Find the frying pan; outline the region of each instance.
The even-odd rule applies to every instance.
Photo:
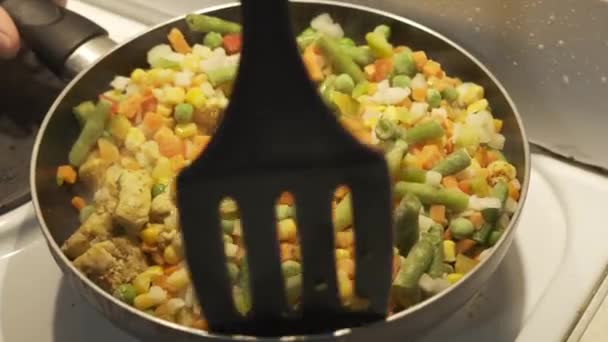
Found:
[[[147,341],[220,341],[251,340],[251,337],[219,335],[185,327],[156,318],[127,305],[114,298],[81,274],[61,252],[60,245],[79,225],[78,218],[70,204],[70,198],[86,191],[78,186],[70,188],[58,187],[55,180],[56,166],[66,163],[68,152],[79,133],[79,127],[72,114],[72,108],[83,100],[95,98],[117,74],[127,75],[135,68],[146,65],[146,53],[152,46],[166,41],[166,35],[172,27],[178,27],[184,32],[190,32],[182,16],[155,27],[122,45],[116,46],[97,25],[67,11],[59,12],[46,1],[22,0],[7,0],[4,4],[12,11],[26,40],[55,71],[72,80],[51,107],[42,124],[33,151],[30,177],[33,201],[38,219],[52,255],[74,289],[116,325]],[[290,6],[294,29],[298,32],[307,27],[311,18],[325,11],[342,24],[348,36],[361,37],[380,23],[391,25],[394,40],[424,51],[443,66],[447,73],[483,86],[496,116],[504,121],[503,133],[506,137],[504,154],[515,166],[522,182],[521,198],[507,230],[495,246],[489,256],[459,282],[436,296],[396,314],[383,321],[365,327],[342,330],[327,334],[290,337],[286,340],[309,341],[369,341],[374,339],[383,341],[413,339],[454,312],[475,295],[496,269],[510,246],[527,193],[530,175],[530,158],[528,144],[521,120],[513,103],[505,90],[492,74],[476,59],[459,46],[438,33],[408,19],[369,8],[330,1],[293,1]],[[200,12],[239,22],[239,4],[235,3],[205,9]],[[201,37],[194,33],[187,33],[189,41],[200,41]],[[257,338],[263,342],[274,339]]]

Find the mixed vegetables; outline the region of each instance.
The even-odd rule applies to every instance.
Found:
[[[395,245],[390,313],[409,307],[448,288],[473,269],[505,232],[519,197],[520,186],[515,169],[501,153],[505,140],[501,133],[502,121],[493,117],[482,86],[447,76],[439,63],[427,57],[425,53],[390,41],[391,27],[380,24],[359,43],[345,36],[342,27],[327,14],[321,14],[296,38],[305,65],[324,100],[345,128],[362,142],[384,152],[393,183]],[[184,259],[176,205],[174,180],[177,174],[203,151],[226,108],[237,69],[241,44],[241,25],[218,18],[193,14],[186,17],[191,31],[203,34],[193,46],[176,27],[168,35],[169,44],[154,46],[148,53],[149,68],[134,70],[129,77],[117,76],[96,102],[86,101],[73,110],[82,129],[69,154],[69,165],[58,166],[57,175],[58,185],[84,182],[96,191],[90,203],[80,197],[74,197],[71,204],[79,211],[82,225],[61,247],[77,268],[117,298],[151,314],[187,326],[206,329],[204,315],[196,299]],[[336,265],[340,299],[344,305],[356,308],[358,302],[352,286],[355,271],[353,221],[348,187],[338,187],[333,202]],[[276,203],[277,229],[288,302],[297,308],[301,289],[301,269],[294,198],[285,192]],[[227,198],[219,206],[230,278],[233,283],[235,304],[243,314],[249,310],[246,252],[242,243],[238,204]]]

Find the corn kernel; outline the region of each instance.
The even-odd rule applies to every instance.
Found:
[[[135,298],[133,304],[137,309],[142,310],[146,310],[154,306],[155,302],[148,294],[144,293],[145,294],[141,294],[136,297]]]
[[[185,101],[186,93],[184,89],[180,87],[169,87],[165,89],[164,93],[166,102],[175,105],[176,105]]]
[[[342,276],[340,271],[337,278],[339,294],[343,302],[345,302],[352,298],[353,294],[353,286],[352,281],[347,277],[349,276]]]
[[[156,111],[156,112],[164,117],[168,117],[171,116],[172,112],[172,109],[169,107],[162,104],[157,104]]]
[[[183,289],[190,284],[190,279],[187,272],[185,268],[180,268],[182,269],[177,270],[167,277],[167,283],[173,290],[178,291]]]
[[[132,72],[130,77],[133,82],[136,83],[142,83],[145,79],[147,75],[147,74],[143,69],[139,68],[137,68]]]
[[[295,242],[297,233],[296,230],[296,224],[294,220],[290,218],[288,218],[278,222],[279,239],[280,241]]]
[[[503,125],[503,121],[499,119],[495,119],[493,120],[495,131],[496,133],[500,133],[502,129]]]
[[[144,134],[140,129],[133,127],[131,127],[128,132],[125,139],[125,145],[126,149],[132,152],[136,152],[139,148],[146,140],[146,138]]]
[[[170,159],[172,171],[176,173],[180,171],[186,166],[186,162],[183,156],[184,155],[178,154]]]
[[[179,137],[183,139],[191,137],[197,134],[198,133],[198,129],[196,124],[191,122],[192,123],[182,124],[177,124],[175,127],[175,134]]]
[[[335,250],[335,255],[337,260],[343,259],[350,258],[350,252],[346,249],[339,248]]]
[[[354,243],[354,232],[351,230],[347,230],[345,231],[337,232],[336,235],[336,246],[340,248],[347,248],[353,245]]]
[[[173,245],[168,245],[165,249],[163,253],[163,257],[165,261],[169,264],[174,265],[180,262],[181,261],[181,257],[177,251],[175,249]]]
[[[148,226],[140,232],[140,237],[146,244],[151,245],[155,245],[157,242],[158,237],[162,229],[162,226],[157,224],[148,224]]]
[[[151,275],[145,273],[145,272],[136,276],[133,281],[133,286],[135,290],[136,293],[139,294],[147,293],[149,289],[151,282]]]
[[[453,284],[459,281],[464,275],[460,273],[452,273],[447,275],[447,281],[451,284]]]
[[[202,90],[199,86],[195,88],[190,88],[187,93],[186,96],[186,102],[189,103],[195,107],[195,108],[200,109],[205,105],[206,101],[205,95],[204,95]]]
[[[184,70],[188,70],[193,72],[197,72],[199,70],[200,64],[200,57],[196,55],[192,54],[187,54],[182,61],[181,65]]]
[[[443,242],[444,258],[445,262],[455,262],[456,259],[455,254],[455,242],[451,240],[444,240]]]
[[[208,79],[207,75],[205,74],[199,74],[195,76],[194,76],[192,80],[192,85],[197,86],[197,87],[201,85],[207,81]]]
[[[169,159],[165,157],[160,157],[155,167],[152,172],[152,176],[155,181],[160,182],[160,180],[172,178],[173,174],[172,167],[171,163]]]
[[[150,275],[151,277],[151,279],[153,279],[158,276],[162,276],[164,273],[163,269],[161,266],[155,265],[156,266],[152,266],[145,270],[144,273]]]
[[[467,114],[475,113],[483,110],[487,109],[488,105],[488,101],[486,99],[482,99],[477,101],[476,101],[471,104],[467,107]]]

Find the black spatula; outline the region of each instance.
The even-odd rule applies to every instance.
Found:
[[[244,33],[243,48],[238,75],[230,102],[220,126],[203,154],[180,174],[177,183],[181,225],[183,231],[187,259],[197,294],[211,330],[217,332],[272,336],[317,333],[368,323],[386,317],[391,277],[392,243],[389,176],[383,156],[362,145],[346,132],[322,102],[303,65],[291,30],[286,0],[242,0],[242,8]],[[349,185],[352,194],[356,248],[355,294],[369,303],[364,310],[353,312],[342,307],[337,294],[331,202],[334,191],[341,184]],[[276,232],[275,201],[283,191],[290,191],[296,198],[299,241],[302,250],[303,280],[300,314],[295,315],[287,308]],[[218,210],[220,200],[228,196],[236,200],[239,207],[247,256],[252,304],[251,312],[245,317],[238,313],[233,304],[231,284],[228,276]]]

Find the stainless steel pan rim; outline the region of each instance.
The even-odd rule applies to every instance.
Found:
[[[39,147],[47,126],[59,104],[72,87],[79,82],[81,78],[101,60],[121,47],[152,31],[175,22],[183,20],[186,16],[180,16],[155,26],[135,37],[116,46],[110,50],[89,67],[78,74],[65,88],[50,108],[42,123],[36,139],[32,155],[30,174],[30,181],[33,203],[39,224],[50,248],[53,252],[55,258],[60,258],[61,262],[83,282],[99,295],[124,310],[145,320],[151,321],[158,325],[212,339],[221,339],[230,338],[236,341],[269,340],[295,341],[319,338],[341,337],[350,333],[352,329],[343,329],[329,334],[317,335],[285,336],[281,338],[271,339],[237,335],[222,335],[209,333],[198,329],[190,328],[155,317],[145,313],[116,299],[77,270],[62,252],[52,235],[44,220],[36,189],[36,175]],[[521,118],[514,103],[503,86],[491,72],[478,60],[463,48],[443,35],[421,24],[409,19],[383,11],[364,6],[325,0],[292,0],[292,2],[335,6],[348,8],[383,16],[416,28],[443,41],[464,55],[481,69],[491,80],[500,91],[512,110],[522,138],[524,154],[524,172],[520,198],[517,209],[511,219],[506,231],[486,258],[480,262],[474,270],[466,275],[461,281],[442,292],[420,303],[387,318],[386,322],[392,322],[405,317],[414,312],[429,306],[449,295],[457,289],[467,285],[468,280],[483,269],[489,259],[493,257],[498,246],[510,238],[520,218],[521,212],[526,199],[530,180],[530,153],[527,136],[525,132]],[[237,2],[205,8],[197,13],[208,13],[241,5]],[[378,322],[369,326],[379,326],[385,322]]]

